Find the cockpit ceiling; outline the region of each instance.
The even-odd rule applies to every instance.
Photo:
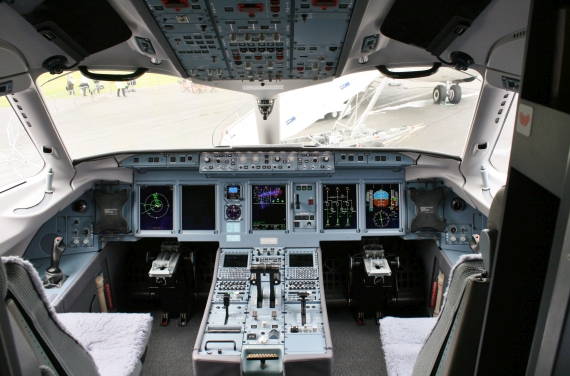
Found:
[[[312,0],[296,1],[294,7],[291,0],[261,0],[257,1],[215,0],[147,0],[146,4],[188,76],[199,80],[214,81],[232,79],[246,81],[266,80],[270,82],[286,79],[324,79],[335,75],[354,5],[354,0]]]

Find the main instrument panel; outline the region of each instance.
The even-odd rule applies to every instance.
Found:
[[[121,162],[123,166],[134,168],[135,215],[133,224],[137,236],[176,236],[180,241],[203,240],[219,241],[222,247],[251,247],[264,245],[302,247],[317,247],[320,240],[358,240],[363,234],[378,235],[405,235],[406,212],[400,199],[404,194],[405,174],[401,167],[414,162],[405,155],[386,153],[382,155],[317,152],[241,152],[203,153],[197,155],[177,154],[154,156],[133,156]],[[366,179],[358,168],[367,167]]]

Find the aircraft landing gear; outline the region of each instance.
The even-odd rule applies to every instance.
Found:
[[[447,102],[452,104],[456,104],[460,102],[462,95],[461,87],[457,84],[453,84],[447,89],[445,85],[438,85],[434,88],[432,97],[434,104],[439,104],[442,102]]]
[[[433,93],[433,100],[434,104],[440,104],[442,100],[445,101],[445,98],[447,94],[447,91],[444,85],[438,85],[434,88]]]
[[[336,111],[334,112],[333,112],[325,114],[324,119],[326,120],[337,119],[339,117],[340,113],[341,112]]]
[[[459,85],[455,84],[450,87],[450,88],[448,92],[448,98],[450,103],[456,104],[460,102],[462,93],[461,88]]]

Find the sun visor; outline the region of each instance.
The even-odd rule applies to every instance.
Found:
[[[90,55],[119,44],[129,39],[132,34],[130,29],[110,4],[106,1],[47,0],[30,0],[26,1],[7,2],[10,6],[32,25],[41,34],[48,40],[56,44],[75,61],[80,61]]]
[[[436,56],[441,55],[454,39],[462,35],[491,1],[487,0],[429,0],[396,0],[386,17],[380,29],[383,35],[395,40],[424,49]]]

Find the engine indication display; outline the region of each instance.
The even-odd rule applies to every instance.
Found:
[[[252,230],[285,230],[286,226],[286,185],[252,185]]]
[[[173,230],[173,211],[172,207],[173,197],[173,185],[166,185],[164,186],[140,186],[140,230]]]
[[[365,188],[366,214],[366,229],[373,229],[386,228],[391,229],[400,228],[399,201],[400,184],[366,184]]]
[[[216,214],[216,187],[213,185],[186,185],[182,187],[182,230],[215,230]]]
[[[226,219],[229,220],[233,221],[237,221],[241,219],[242,211],[240,205],[235,204],[231,204],[226,206],[225,215],[226,213]]]
[[[357,229],[357,184],[346,184],[344,185],[322,185],[323,199],[323,214],[324,220],[323,229]]]

